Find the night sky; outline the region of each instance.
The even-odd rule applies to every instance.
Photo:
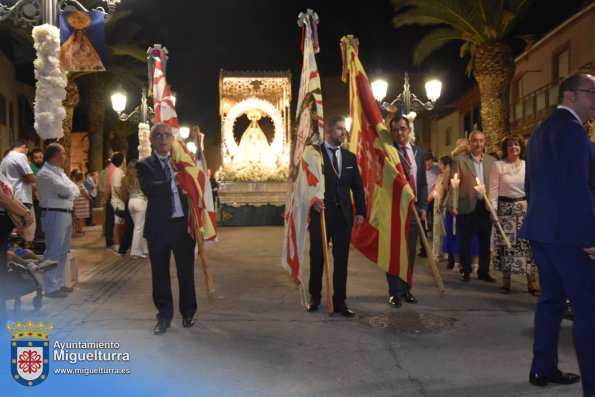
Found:
[[[340,38],[346,34],[354,34],[360,41],[360,58],[371,81],[389,74],[407,72],[430,76],[436,74],[444,76],[442,102],[451,103],[474,83],[463,74],[468,60],[458,57],[459,42],[433,54],[419,67],[412,65],[412,49],[425,30],[419,27],[393,28],[391,21],[394,13],[389,0],[345,1],[313,0],[123,0],[118,7],[134,10],[133,18],[143,26],[143,36],[148,46],[158,42],[169,49],[168,81],[178,96],[177,109],[181,125],[199,124],[207,137],[208,157],[217,157],[220,135],[218,80],[220,70],[237,71],[290,70],[292,74],[293,98],[291,112],[295,112],[295,102],[301,70],[302,56],[299,50],[302,30],[296,24],[298,13],[311,7],[320,16],[319,31],[321,52],[316,56],[323,83],[323,101],[325,80],[339,76],[341,72]],[[532,11],[515,30],[516,34],[534,33],[542,34],[579,9],[581,0],[554,1],[538,0]],[[402,89],[403,81],[389,81],[389,98],[396,96]],[[425,98],[422,81],[412,82],[412,91]],[[213,164],[219,163],[219,158],[207,159]],[[129,107],[134,106],[131,98]]]

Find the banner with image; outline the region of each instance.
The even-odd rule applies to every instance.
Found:
[[[60,13],[60,32],[61,54],[61,64],[63,69],[68,72],[82,72],[105,71],[104,54],[105,33],[104,26],[104,14],[96,11],[83,12],[79,11]]]

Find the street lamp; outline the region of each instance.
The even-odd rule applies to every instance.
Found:
[[[438,80],[434,80],[428,81],[425,85],[428,101],[424,102],[418,98],[415,94],[410,91],[409,75],[406,71],[404,77],[404,85],[403,92],[398,95],[391,103],[383,102],[380,108],[394,114],[397,110],[397,104],[402,106],[402,115],[408,115],[411,111],[418,112],[425,110],[432,110],[436,101],[440,96],[442,83]],[[377,80],[371,84],[374,98],[380,103],[386,95],[388,85],[385,81]]]
[[[184,140],[188,138],[190,134],[190,128],[185,126],[182,126],[179,128],[179,132],[182,139],[184,139]]]
[[[119,89],[111,97],[113,110],[117,112],[118,116],[121,121],[130,121],[146,123],[148,122],[148,116],[154,113],[153,109],[147,105],[146,91],[143,87],[141,94],[141,104],[134,109],[130,114],[123,113],[126,107],[127,95]]]
[[[85,12],[89,11],[76,0],[18,0],[14,5],[8,6],[0,3],[0,20],[4,20],[8,18],[12,19],[15,24],[22,24],[28,26],[33,26],[41,24],[48,24],[58,26],[58,14],[74,9]],[[108,12],[102,7],[97,7],[92,10],[104,13],[106,22],[115,12],[117,4],[122,0],[101,0],[107,4]]]
[[[188,149],[192,154],[196,154],[197,148],[196,144],[193,142],[188,142],[186,145]]]

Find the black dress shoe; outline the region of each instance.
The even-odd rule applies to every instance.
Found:
[[[460,281],[465,282],[470,282],[470,277],[468,273],[464,273],[460,278]]]
[[[404,298],[405,302],[412,304],[414,304],[418,303],[418,300],[408,291],[407,291]]]
[[[549,375],[542,375],[535,373],[530,373],[529,381],[532,385],[539,386],[544,386],[548,384],[548,383],[552,383],[564,385],[568,385],[576,383],[580,381],[580,376],[576,374],[572,373],[565,373],[556,368],[556,371]]]
[[[496,279],[492,277],[488,274],[485,275],[479,276],[478,275],[478,279],[487,282],[492,283],[496,282]]]
[[[389,297],[389,302],[388,302],[391,307],[395,308],[399,308],[401,307],[401,303],[399,299],[397,297],[393,296]]]
[[[184,316],[182,322],[183,327],[185,328],[189,328],[193,326],[195,322],[194,317],[192,316]]]
[[[316,298],[312,296],[311,295],[310,300],[307,306],[307,311],[309,312],[313,312],[317,311],[319,306],[321,302],[321,298],[320,297]]]
[[[335,313],[339,313],[343,316],[348,317],[353,317],[355,314],[355,312],[347,307],[347,305],[343,302],[338,304],[334,305],[334,311]]]
[[[170,322],[165,320],[158,320],[158,321],[155,327],[154,328],[154,334],[157,335],[165,333],[168,327],[169,329],[170,325]]]
[[[60,291],[67,293],[70,293],[74,291],[73,288],[69,287],[62,287],[61,286]]]

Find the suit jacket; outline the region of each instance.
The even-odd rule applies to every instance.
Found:
[[[594,211],[595,211],[595,142],[591,141],[590,144],[591,151],[590,152],[590,165],[589,180],[589,184],[591,192],[592,203]]]
[[[321,147],[323,162],[323,169],[325,177],[325,207],[329,209],[335,207],[340,203],[340,210],[348,226],[351,227],[353,223],[353,213],[351,195],[352,191],[355,203],[355,211],[356,215],[366,216],[365,196],[360,174],[355,155],[346,149],[340,148],[342,159],[340,179],[336,174],[332,166],[332,160],[329,156],[323,143]]]
[[[450,173],[450,178],[453,178],[456,172],[460,180],[458,203],[458,213],[463,214],[468,214],[474,211],[478,200],[477,198],[478,194],[474,188],[476,181],[477,174],[474,165],[474,161],[471,154],[465,153],[455,157]],[[483,154],[483,164],[484,184],[488,189],[489,185],[489,177],[492,167],[497,159],[492,156],[487,154]],[[452,195],[449,195],[449,206],[452,207]]]
[[[427,211],[428,205],[428,187],[425,166],[426,152],[420,147],[415,145],[411,145],[414,155],[417,168],[416,177],[416,201],[415,206],[421,210]],[[404,169],[408,177],[408,166],[400,150],[397,150]]]
[[[593,211],[589,187],[590,144],[582,124],[567,110],[558,108],[532,133],[527,146],[525,187],[528,203],[528,210],[520,232],[521,237],[532,241],[589,247],[595,246],[595,215]]]
[[[141,189],[147,198],[147,209],[145,217],[144,238],[156,238],[163,234],[165,225],[170,221],[172,212],[172,195],[171,182],[167,180],[165,172],[158,157],[154,154],[137,162],[136,168]],[[188,205],[185,196],[181,194],[181,188],[178,191],[182,205],[184,216],[188,217]]]

